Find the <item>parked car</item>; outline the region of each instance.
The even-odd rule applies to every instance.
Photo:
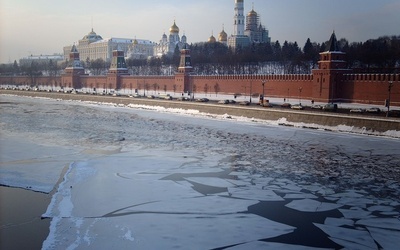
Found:
[[[382,111],[378,108],[372,107],[374,108],[370,108],[366,110],[366,112],[371,113],[379,113]]]
[[[250,102],[248,101],[243,101],[238,104],[240,105],[242,105],[246,106],[250,105]]]
[[[285,103],[281,104],[281,107],[286,108],[290,108],[291,106],[291,104],[289,103]]]
[[[199,98],[201,99],[196,99],[197,102],[207,102],[210,100],[206,98]]]
[[[313,105],[315,104],[311,105],[311,109],[321,109],[324,107],[320,105]]]
[[[349,112],[354,113],[364,113],[365,111],[365,109],[359,108],[354,108],[349,110],[351,111]]]
[[[323,110],[330,111],[337,111],[338,107],[337,104],[329,103],[331,104],[327,104],[323,106]]]
[[[229,104],[230,103],[229,100],[221,100],[217,102],[220,104]]]
[[[181,97],[177,98],[177,101],[187,101],[191,100],[187,97]]]
[[[273,107],[273,105],[269,102],[265,102],[263,105],[261,104],[262,107]]]
[[[400,117],[400,110],[390,110],[388,116],[391,117]]]
[[[172,97],[168,94],[160,94],[158,97],[159,99],[172,100]]]
[[[300,104],[294,104],[296,105],[292,105],[291,108],[291,109],[302,110],[305,108]]]
[[[147,98],[150,99],[155,99],[155,96],[153,95],[148,95]]]

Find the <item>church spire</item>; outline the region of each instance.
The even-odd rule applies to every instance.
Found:
[[[335,33],[335,31],[333,31],[333,32],[328,43],[327,50],[327,52],[335,52],[340,51],[338,47],[338,44],[337,39]]]

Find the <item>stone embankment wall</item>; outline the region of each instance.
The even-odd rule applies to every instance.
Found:
[[[104,96],[76,94],[72,94],[25,91],[0,90],[0,94],[6,94],[26,96],[43,97],[58,99],[87,101],[113,103],[118,104],[132,104],[156,106],[161,106],[167,108],[193,109],[202,112],[222,115],[227,114],[233,116],[240,116],[259,119],[275,121],[285,117],[288,122],[299,123],[309,124],[316,124],[324,126],[335,126],[344,125],[352,127],[361,128],[367,131],[374,131],[383,132],[393,130],[400,131],[400,119],[396,118],[372,117],[365,117],[354,115],[330,113],[326,112],[313,112],[288,110],[269,108],[265,108],[258,106],[250,106],[228,105],[204,103],[174,101],[153,99]]]

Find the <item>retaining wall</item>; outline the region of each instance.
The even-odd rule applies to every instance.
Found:
[[[310,112],[302,111],[284,110],[259,107],[260,106],[250,107],[235,105],[223,105],[192,102],[184,102],[163,100],[153,99],[103,96],[71,94],[24,91],[0,90],[0,94],[12,94],[24,96],[30,96],[45,97],[57,99],[103,102],[122,104],[138,104],[156,106],[161,106],[167,108],[196,109],[202,112],[221,115],[226,114],[266,120],[277,120],[284,117],[289,122],[302,122],[308,124],[316,124],[326,126],[331,126],[346,125],[373,131],[383,132],[391,130],[400,131],[400,119],[395,118],[361,117],[353,115],[330,113]]]

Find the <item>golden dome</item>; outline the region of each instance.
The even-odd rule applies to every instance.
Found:
[[[136,37],[133,42],[134,45],[137,45],[138,44],[138,40],[137,42]]]
[[[216,38],[212,35],[208,40],[209,43],[215,43],[216,42]]]
[[[257,12],[254,11],[254,9],[252,10],[248,13],[248,16],[257,16],[258,15]]]
[[[170,33],[179,33],[179,29],[174,20],[174,24],[173,24],[170,29]]]
[[[227,34],[223,29],[219,34],[219,40],[220,42],[224,42],[227,41]]]

